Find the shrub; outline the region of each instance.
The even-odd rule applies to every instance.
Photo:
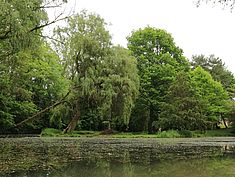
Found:
[[[42,130],[41,135],[42,136],[52,136],[50,137],[58,136],[62,134],[62,131],[57,129],[51,128],[46,128]]]
[[[183,130],[179,131],[179,133],[181,136],[182,137],[189,138],[193,137],[193,133],[191,131],[187,130]]]
[[[174,130],[170,130],[166,131],[163,131],[158,133],[157,136],[159,138],[177,138],[181,137],[181,136],[178,131]]]

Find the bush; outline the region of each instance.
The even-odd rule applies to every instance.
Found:
[[[193,133],[191,131],[187,130],[183,130],[179,131],[179,133],[181,136],[182,137],[189,138],[193,137]]]
[[[178,131],[174,130],[167,130],[169,131],[164,131],[160,132],[157,134],[157,138],[177,138],[181,137],[181,136]]]
[[[50,137],[58,136],[62,134],[62,131],[57,129],[51,128],[45,128],[47,129],[43,129],[41,133],[41,136],[52,136]]]

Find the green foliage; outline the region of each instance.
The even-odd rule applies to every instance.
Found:
[[[155,134],[150,134],[142,132],[124,132],[126,133],[121,132],[117,132],[114,134],[103,135],[102,132],[94,131],[76,131],[76,130],[71,133],[65,134],[63,134],[61,130],[52,128],[46,128],[42,130],[41,135],[41,136],[46,137],[92,137],[113,138],[181,138],[202,137],[223,137],[234,136],[234,134],[233,129],[223,129],[211,130],[201,131],[197,130],[195,131],[183,130],[179,131],[175,130],[170,130],[166,131],[158,132]]]
[[[157,123],[157,128],[168,129],[184,130],[205,129],[205,115],[201,114],[201,107],[204,107],[203,106],[196,96],[195,93],[194,88],[191,84],[189,73],[183,72],[181,72],[177,74],[176,79],[172,85],[170,86],[168,95],[167,96],[167,101],[162,106],[162,111],[160,115],[160,119],[158,125]]]
[[[41,136],[52,137],[58,136],[62,135],[62,131],[57,129],[51,128],[46,128],[42,130],[41,135]]]
[[[193,132],[188,130],[183,130],[179,131],[179,133],[181,136],[182,137],[186,138],[190,138],[194,136]]]
[[[138,63],[138,69],[140,70],[152,65],[153,64],[157,64],[161,65],[168,64],[175,65],[179,67],[178,69],[184,69],[188,67],[188,63],[186,59],[183,57],[183,53],[182,49],[181,49],[175,45],[174,40],[171,35],[164,30],[151,27],[145,27],[147,28],[137,30],[132,32],[131,36],[128,37],[128,48],[132,51],[133,57],[134,55],[137,59]]]
[[[15,60],[15,66],[11,65],[12,72],[8,73],[9,79],[5,86],[5,84],[7,77],[1,80],[3,84],[2,83],[1,100],[2,98],[1,104],[3,105],[1,110],[6,115],[2,118],[11,120],[12,124],[19,122],[29,117],[37,111],[51,105],[56,101],[66,92],[67,88],[67,82],[62,76],[62,69],[59,63],[59,59],[47,45],[42,44],[38,49],[33,51],[29,50],[22,51],[17,54]],[[1,126],[5,127],[4,124]]]
[[[26,57],[21,54],[28,53],[29,46],[34,48],[35,46],[33,41],[37,42],[39,41],[39,37],[33,35],[32,33],[28,34],[27,32],[41,22],[46,19],[41,17],[45,14],[42,10],[33,12],[31,8],[38,7],[42,4],[38,1],[0,1],[0,22],[1,20],[0,29],[0,89],[0,106],[1,122],[0,126],[1,128],[1,132],[5,132],[7,128],[8,129],[14,126],[15,122],[19,117],[24,118],[36,111],[36,107],[31,100],[33,95],[32,91],[26,88],[27,87],[26,83],[28,78],[21,78],[26,72],[23,67],[23,62],[27,62],[27,55]],[[32,17],[31,21],[29,21],[29,17]],[[37,32],[38,35],[41,32]]]
[[[199,131],[197,130],[192,132],[194,137],[225,137],[234,136],[234,134],[233,129],[228,129],[222,128],[224,129],[209,130],[203,131]]]
[[[42,4],[42,0],[18,0],[6,1],[0,0],[0,22],[1,20],[0,29],[0,41],[1,39],[0,49],[5,53],[2,55],[8,55],[7,53],[17,52],[22,50],[24,48],[33,47],[37,47],[37,43],[38,43],[40,39],[37,35],[41,33],[42,29],[35,30],[33,29],[42,24],[47,22],[47,15],[43,8],[41,8]]]
[[[47,128],[43,129],[40,135],[40,136],[45,137],[91,137],[98,136],[100,132],[92,131],[73,131],[72,133],[64,134],[61,130],[52,128]]]
[[[230,98],[233,98],[235,93],[234,88],[235,88],[234,83],[234,77],[232,73],[233,72],[228,71],[225,65],[220,58],[217,58],[213,55],[208,56],[210,57],[206,57],[203,55],[199,55],[197,56],[193,56],[191,64],[193,67],[194,68],[200,66],[205,70],[209,72],[214,80],[220,82],[223,86],[226,91],[228,91]]]
[[[136,60],[131,56],[127,50],[120,47],[111,47],[111,38],[108,31],[106,29],[106,24],[102,18],[98,15],[89,13],[82,11],[82,12],[72,17],[68,21],[68,26],[63,28],[59,28],[55,31],[55,35],[59,41],[65,41],[63,44],[59,43],[56,44],[57,51],[62,55],[67,77],[71,80],[71,84],[73,95],[70,101],[72,107],[78,107],[76,108],[81,114],[81,128],[92,129],[99,129],[102,120],[106,120],[110,121],[118,128],[128,127],[131,110],[133,106],[133,103],[137,95],[139,82],[136,66]]]
[[[103,92],[110,92],[109,89],[113,93],[112,95],[108,94],[104,94],[105,100],[102,99],[102,102],[107,102],[111,103],[109,110],[110,120],[113,125],[112,127],[117,129],[122,130],[128,127],[129,123],[130,116],[134,102],[137,97],[139,88],[139,79],[137,71],[136,62],[135,58],[130,55],[129,51],[123,48],[118,46],[119,47],[113,47],[110,56],[108,56],[103,64],[102,68],[102,73],[103,85],[105,85]],[[107,95],[110,95],[109,100],[107,100]],[[108,91],[106,83],[108,86]]]
[[[212,79],[211,75],[200,67],[195,68],[191,73],[191,80],[192,86],[195,90],[196,94],[196,97],[201,101],[204,106],[201,108],[201,112],[205,115],[207,116],[207,120],[210,121],[217,121],[219,120],[218,115],[220,113],[226,112],[225,105],[228,100],[228,95],[226,91],[224,91],[222,84]]]
[[[71,111],[68,115],[70,117],[64,117],[66,123],[73,117],[76,115],[82,115],[80,114],[86,112],[89,114],[92,112],[96,112],[98,102],[100,97],[98,91],[101,86],[102,82],[101,77],[101,66],[104,61],[105,57],[109,54],[110,42],[111,38],[108,32],[105,27],[106,25],[103,19],[98,15],[85,12],[87,11],[82,11],[82,12],[68,19],[67,27],[59,28],[59,27],[55,30],[54,34],[58,41],[65,41],[62,43],[59,42],[55,43],[55,47],[58,53],[62,58],[63,64],[65,69],[65,73],[67,77],[71,82],[71,94],[69,100],[70,105],[67,105]],[[77,123],[78,118],[73,124],[73,130]],[[85,109],[89,108],[89,110]]]
[[[148,130],[150,132],[154,130],[152,125],[153,121],[157,121],[161,110],[161,104],[165,102],[165,97],[172,82],[174,81],[176,73],[181,70],[188,70],[189,66],[187,60],[183,57],[183,53],[181,49],[175,45],[174,41],[170,34],[163,30],[150,27],[146,27],[146,28],[135,31],[128,38],[128,47],[131,51],[133,56],[137,59],[137,66],[139,70],[140,82],[140,95],[136,103],[136,106],[132,115],[131,125],[135,125],[136,120],[141,121],[137,123],[143,125],[141,130]],[[141,118],[137,117],[141,115]],[[133,130],[137,128],[133,127]]]
[[[175,44],[172,36],[164,30],[150,27],[133,31],[128,38],[128,49],[112,45],[110,35],[105,22],[99,15],[83,11],[69,18],[66,25],[55,29],[54,34],[53,49],[42,38],[42,28],[52,23],[48,21],[45,9],[53,7],[65,2],[65,0],[48,1],[36,0],[18,0],[6,1],[0,0],[0,129],[0,133],[17,132],[26,132],[51,126],[52,127],[62,129],[68,124],[72,130],[76,128],[80,130],[100,130],[106,127],[121,131],[143,131],[152,133],[163,130],[155,136],[164,137],[192,137],[190,130],[198,129],[202,130],[214,128],[220,119],[234,121],[234,111],[235,80],[232,73],[227,70],[222,60],[213,56],[206,57],[202,55],[193,57],[192,70],[188,61],[183,55],[183,51]],[[38,116],[40,118],[15,129],[16,124],[49,107],[47,112]],[[42,132],[47,136],[54,136],[62,133],[51,129],[46,129]],[[51,105],[62,99],[61,103],[51,109]],[[81,136],[76,133],[67,136]]]
[[[225,117],[228,122],[231,123],[233,130],[234,134],[235,132],[235,101],[233,100],[231,100],[226,103],[228,104],[225,104],[225,110],[226,108],[227,112],[225,112]]]
[[[178,131],[174,130],[167,130],[169,131],[164,131],[157,133],[157,138],[177,138],[181,137],[181,135]]]
[[[47,44],[41,39],[42,30],[44,26],[48,25],[47,15],[45,11],[45,4],[50,5],[49,2],[39,1],[20,0],[18,1],[15,0],[11,1],[0,1],[0,18],[1,22],[0,27],[0,103],[1,125],[0,123],[1,133],[6,133],[13,130],[15,124],[29,117],[38,111],[50,105],[62,95],[66,89],[66,83],[61,75],[62,69],[59,58]],[[22,129],[33,128],[33,129],[48,125],[48,117],[37,122],[37,126],[30,124]]]
[[[220,121],[220,115],[227,113],[228,110],[226,106],[228,101],[228,95],[226,91],[224,91],[223,86],[218,82],[213,80],[211,76],[208,72],[204,70],[199,66],[192,71],[188,73],[182,72],[178,73],[175,82],[170,86],[168,96],[167,94],[168,101],[163,104],[163,109],[160,115],[160,120],[158,125],[157,123],[157,128],[167,129],[186,130],[195,130],[199,129],[203,130],[208,129],[212,129],[216,128],[216,124]]]

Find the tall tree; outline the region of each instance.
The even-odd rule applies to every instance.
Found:
[[[0,22],[1,20],[0,29],[0,83],[1,87],[0,94],[0,127],[3,132],[10,127],[12,127],[19,121],[23,120],[36,111],[41,109],[46,106],[50,99],[50,97],[57,97],[51,89],[57,81],[52,80],[61,76],[57,71],[59,63],[58,58],[46,43],[41,38],[43,26],[44,27],[56,21],[49,22],[45,10],[51,1],[25,0],[18,0],[6,1],[0,0]],[[52,70],[56,71],[57,75],[54,75]],[[55,64],[54,68],[51,66]],[[38,95],[40,98],[36,98]]]
[[[168,89],[175,77],[176,72],[189,69],[188,61],[184,58],[183,53],[181,49],[175,45],[174,41],[171,35],[164,30],[154,28],[150,27],[146,27],[146,28],[135,31],[128,38],[128,47],[132,52],[133,56],[137,58],[137,64],[139,72],[140,80],[140,95],[136,104],[136,108],[133,113],[133,118],[137,120],[138,115],[141,115],[140,121],[145,122],[141,125],[145,125],[144,129],[152,132],[152,122],[158,120],[159,113],[161,112],[161,105],[165,100],[165,96],[168,91]],[[135,123],[135,120],[131,121]]]
[[[112,127],[118,130],[127,130],[129,127],[129,121],[131,112],[134,105],[134,102],[137,97],[139,89],[139,78],[137,68],[137,63],[135,58],[131,56],[130,51],[119,46],[115,47],[112,47],[111,55],[107,57],[107,58],[103,64],[102,68],[102,78],[104,78],[104,84],[110,84],[110,88],[112,88],[114,94],[110,100],[111,102],[111,106],[109,109],[109,113],[112,125]],[[108,100],[103,100],[106,101]]]
[[[219,121],[224,119],[224,115],[228,112],[227,106],[228,100],[228,94],[223,88],[221,84],[213,79],[209,73],[201,68],[202,67],[197,67],[196,69],[188,73],[182,72],[178,74],[174,83],[170,87],[169,92],[167,96],[168,100],[163,106],[163,110],[160,115],[160,119],[158,127],[165,129],[189,130],[193,130],[200,129],[202,130],[215,128]]]
[[[70,102],[72,102],[72,118],[64,132],[69,132],[74,130],[79,120],[84,116],[84,112],[88,112],[92,110],[99,111],[97,114],[109,120],[113,117],[121,117],[124,124],[127,125],[128,123],[130,109],[132,106],[132,99],[135,97],[138,85],[137,73],[135,60],[129,55],[127,51],[119,47],[111,48],[111,37],[109,33],[106,29],[106,24],[102,18],[98,15],[82,11],[82,12],[72,17],[68,21],[68,27],[59,28],[54,32],[59,41],[65,41],[62,43],[57,43],[57,48],[63,57],[62,61],[64,64],[66,70],[67,76],[72,82],[73,97]],[[89,107],[89,111],[83,111]],[[127,70],[129,66],[130,71]]]
[[[73,91],[74,96],[73,101],[73,117],[64,132],[69,132],[74,130],[81,116],[81,111],[83,100],[85,97],[89,99],[95,90],[95,84],[98,79],[99,71],[99,65],[103,63],[104,57],[108,54],[111,43],[110,39],[111,39],[109,32],[105,28],[106,25],[103,19],[99,16],[94,14],[90,14],[83,10],[81,13],[69,18],[67,27],[59,28],[55,31],[55,35],[58,40],[64,43],[57,43],[56,46],[58,50],[56,51],[60,51],[63,58],[62,60],[64,64],[67,76],[72,82]]]

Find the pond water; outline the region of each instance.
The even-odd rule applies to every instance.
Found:
[[[3,177],[84,177],[222,177],[235,177],[235,138],[220,138],[162,139],[131,139],[83,138],[34,138],[4,138],[0,139],[0,176]]]

